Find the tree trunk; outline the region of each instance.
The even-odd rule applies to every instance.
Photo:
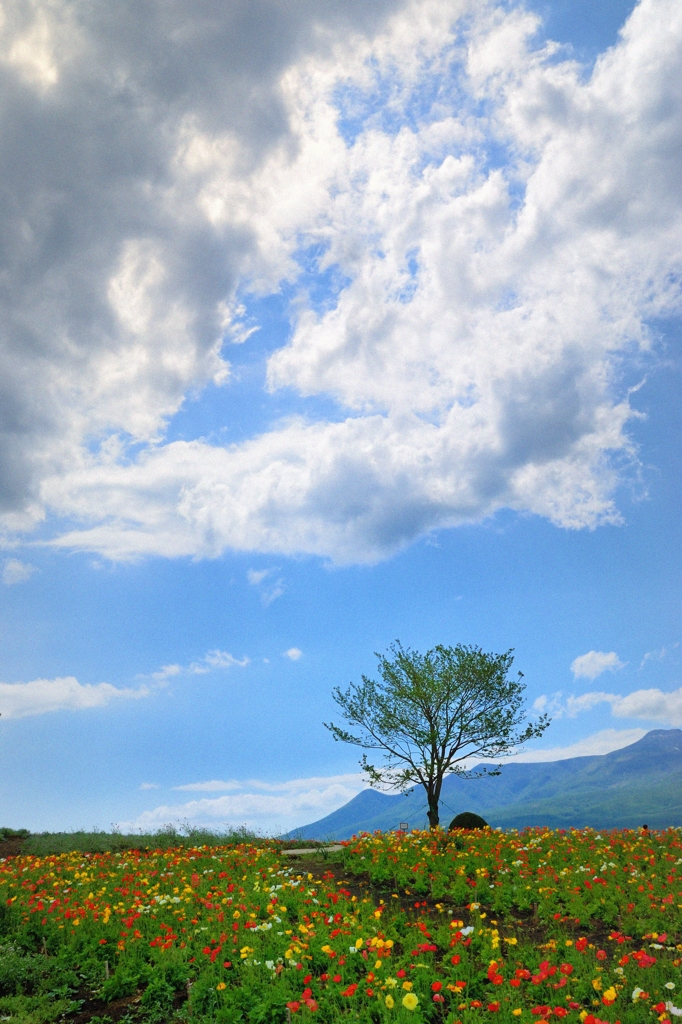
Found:
[[[438,803],[439,805],[438,797],[431,793],[427,793],[428,801],[428,817],[430,829],[436,829],[439,825],[439,814]]]

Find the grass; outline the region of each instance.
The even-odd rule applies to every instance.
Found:
[[[247,843],[257,847],[272,843],[274,837],[268,837],[243,827],[220,830],[201,829],[182,824],[177,825],[166,825],[156,831],[131,833],[77,830],[68,832],[52,832],[32,833],[25,829],[0,828],[0,858],[3,854],[2,843],[10,844],[13,848],[6,853],[17,853],[16,846],[20,844],[21,854],[41,857],[75,852],[90,853],[111,853],[136,850],[229,846]],[[281,841],[281,849],[314,848],[323,847],[324,843],[314,840],[289,839]]]

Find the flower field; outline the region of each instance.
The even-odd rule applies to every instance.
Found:
[[[10,857],[0,863],[0,1019],[24,1024],[63,1019],[78,1021],[152,1021],[283,1022],[291,1020],[423,1021],[456,1022],[627,1024],[674,1021],[682,1015],[682,832],[673,829],[660,833],[527,830],[523,832],[421,832],[366,835],[347,843],[339,859],[292,863],[277,843],[113,853]]]

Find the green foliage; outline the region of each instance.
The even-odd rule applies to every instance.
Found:
[[[423,655],[404,648],[397,642],[390,647],[391,658],[378,654],[380,683],[362,675],[362,684],[352,684],[345,692],[336,687],[333,697],[353,731],[325,722],[335,739],[382,753],[381,765],[370,764],[365,753],[360,763],[371,784],[404,790],[417,783],[426,790],[429,824],[435,828],[439,822],[439,800],[444,777],[450,773],[472,778],[485,774],[499,774],[500,768],[472,773],[461,766],[466,758],[499,758],[529,739],[541,736],[550,721],[543,715],[537,722],[525,724],[523,674],[509,678],[513,658],[511,650],[503,654],[484,653],[480,648],[459,645],[453,648],[440,645]]]
[[[23,846],[23,853],[41,857],[75,852],[92,853],[124,852],[129,850],[190,848],[200,846],[223,846],[248,842],[253,845],[263,844],[269,840],[244,828],[230,829],[222,831],[168,825],[154,832],[125,834],[115,831],[111,833],[96,830],[89,832],[83,831],[29,834]]]

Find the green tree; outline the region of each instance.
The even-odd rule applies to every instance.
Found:
[[[471,778],[486,774],[499,775],[501,767],[470,772],[461,763],[469,757],[498,759],[526,741],[541,736],[549,724],[547,715],[525,725],[523,676],[520,672],[512,679],[509,675],[513,662],[512,649],[503,654],[484,653],[480,648],[460,645],[453,647],[438,646],[423,655],[404,648],[397,641],[389,648],[390,658],[377,653],[380,682],[362,676],[361,684],[352,683],[344,693],[338,686],[332,694],[352,732],[331,723],[324,723],[336,739],[384,754],[380,765],[370,764],[365,753],[360,763],[371,785],[404,790],[419,783],[427,794],[429,827],[436,828],[439,823],[439,802],[444,777],[452,773]]]

